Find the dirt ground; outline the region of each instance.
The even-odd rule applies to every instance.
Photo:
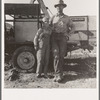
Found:
[[[63,81],[61,82],[63,83],[59,83],[53,82],[53,81],[52,79],[38,78],[36,78],[35,74],[31,73],[32,74],[20,74],[20,79],[19,79],[15,81],[7,81],[7,79],[6,81],[7,77],[5,77],[5,88],[96,88],[96,79],[95,77],[93,78],[89,76],[84,72],[83,73],[71,71],[67,71],[65,72],[64,73],[65,77]],[[9,74],[7,73],[5,73],[5,75]]]
[[[37,78],[35,73],[21,73],[19,74],[20,78],[15,81],[9,81],[9,77],[11,73],[11,69],[6,71],[5,70],[4,77],[4,87],[7,88],[96,88],[96,84],[97,80],[95,72],[90,68],[91,66],[95,67],[96,70],[96,47],[91,53],[87,53],[87,51],[84,52],[84,54],[82,50],[81,53],[79,49],[79,51],[77,50],[73,52],[68,54],[70,56],[65,57],[64,72],[64,79],[61,83],[53,82],[53,77],[49,79],[46,79],[42,77],[43,78]],[[49,72],[50,77],[51,76],[54,76],[54,72],[52,71],[53,72]],[[88,62],[89,60],[89,63],[81,63],[84,62]],[[80,60],[81,58],[79,57],[83,57],[82,60]],[[77,62],[78,60],[78,64]]]

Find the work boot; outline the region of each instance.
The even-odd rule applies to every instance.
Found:
[[[44,73],[44,78],[50,79],[49,78],[51,77],[49,75],[45,74]]]
[[[37,78],[41,78],[43,76],[41,74],[37,74],[36,76]]]
[[[62,82],[63,78],[64,77],[59,75],[56,80],[56,82],[59,82],[57,83]]]
[[[56,83],[57,77],[56,75],[53,79],[54,83],[55,81]]]

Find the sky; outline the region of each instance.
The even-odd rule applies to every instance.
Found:
[[[63,0],[65,4],[66,2],[67,6],[64,10],[64,13],[70,16],[82,16],[93,15],[97,15],[98,13],[98,7],[99,9],[98,4],[98,0]],[[43,0],[46,6],[46,8],[47,6],[54,15],[56,12],[56,8],[54,8],[54,4],[55,4],[57,0]],[[5,3],[30,3],[31,0],[4,0]]]

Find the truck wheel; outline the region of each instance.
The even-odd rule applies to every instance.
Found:
[[[35,50],[31,47],[25,46],[23,46],[21,47],[16,50],[15,51],[13,55],[12,60],[13,67],[14,67],[20,72],[35,72],[36,68],[36,59]]]

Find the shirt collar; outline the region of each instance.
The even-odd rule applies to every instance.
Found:
[[[64,13],[60,14],[57,13],[56,16],[62,16],[62,18],[65,14]]]

